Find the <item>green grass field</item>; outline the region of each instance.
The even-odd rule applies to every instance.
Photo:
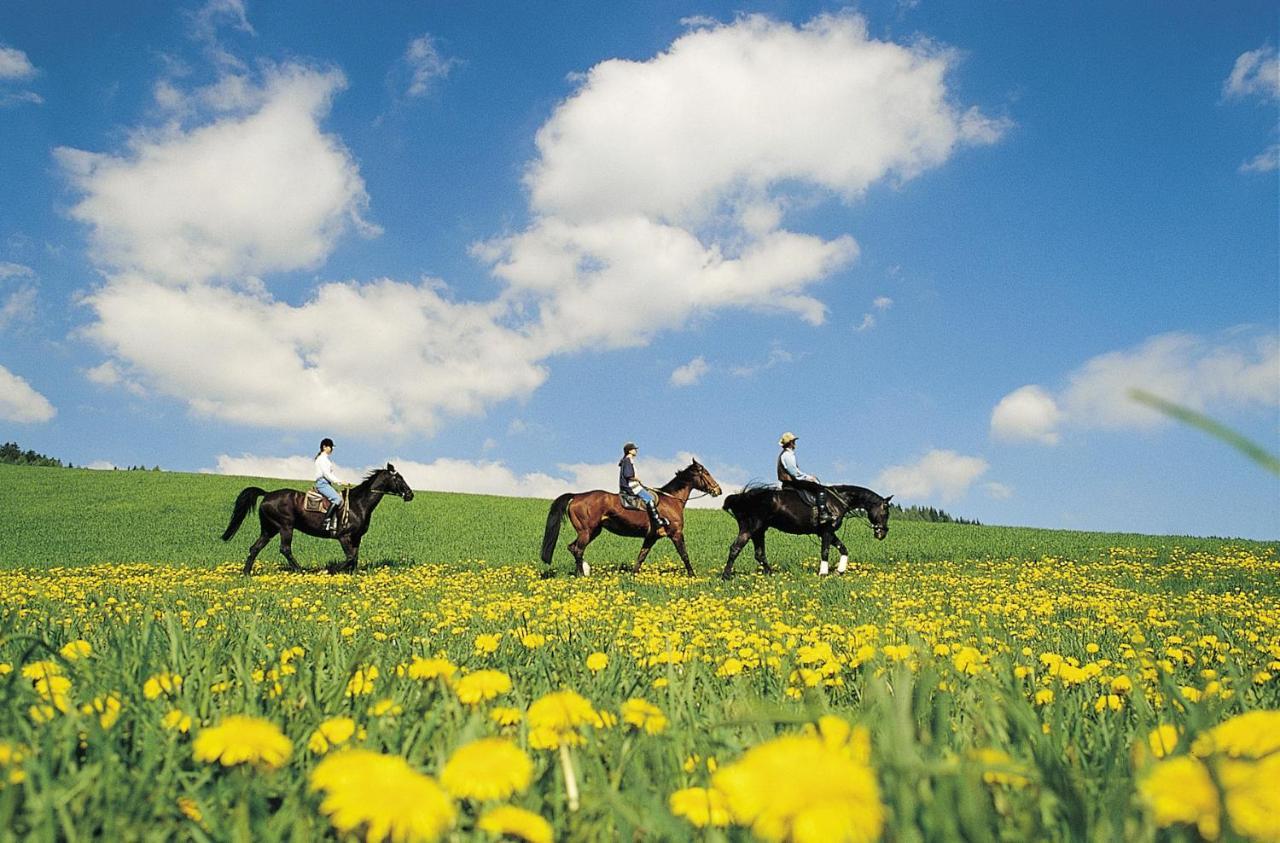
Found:
[[[376,513],[357,576],[288,575],[273,544],[250,579],[237,573],[257,528],[253,518],[230,544],[218,540],[240,488],[285,483],[219,476],[0,467],[4,523],[0,552],[0,839],[492,839],[561,840],[879,840],[1280,839],[1280,596],[1276,543],[893,522],[887,541],[875,542],[864,520],[844,530],[852,565],[846,577],[817,578],[817,542],[769,533],[773,578],[756,574],[748,552],[730,583],[717,579],[736,527],[724,511],[691,511],[686,531],[697,578],[687,579],[669,542],[656,546],[645,575],[623,574],[639,543],[604,536],[587,550],[594,576],[572,579],[569,553],[558,550],[555,579],[541,579],[537,556],[549,501],[432,493],[385,501]],[[306,567],[339,559],[338,543],[298,537],[294,552]]]

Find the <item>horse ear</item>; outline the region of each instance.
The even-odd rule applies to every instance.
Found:
[[[388,462],[385,469],[391,472],[395,472],[395,469],[393,465],[389,462]]]
[[[883,499],[886,504],[890,502],[894,496],[892,494]]]

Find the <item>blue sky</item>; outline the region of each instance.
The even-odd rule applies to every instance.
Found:
[[[4,3],[0,19],[0,437],[76,463],[305,477],[320,436],[337,439],[336,462],[352,478],[368,466],[395,459],[416,487],[542,496],[612,484],[622,441],[639,442],[641,478],[656,485],[694,454],[727,486],[772,477],[779,434],[794,430],[805,470],[994,524],[1280,538],[1280,481],[1218,442],[1153,414],[1126,397],[1133,386],[1207,413],[1272,449],[1280,449],[1280,281],[1277,17],[1274,4],[826,3],[262,3],[216,0],[206,3]]]

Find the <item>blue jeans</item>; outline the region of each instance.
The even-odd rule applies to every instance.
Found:
[[[655,504],[657,499],[649,490],[643,487],[641,487],[633,493],[647,504]]]
[[[339,505],[342,500],[341,495],[338,493],[327,479],[322,477],[316,480],[315,485],[316,489],[335,506]]]

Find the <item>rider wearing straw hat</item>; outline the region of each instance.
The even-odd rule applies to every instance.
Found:
[[[637,445],[628,441],[623,447],[623,458],[619,461],[620,473],[619,480],[620,492],[633,495],[643,501],[649,515],[651,529],[655,532],[663,527],[668,526],[669,522],[657,512],[657,498],[654,493],[642,484],[636,476],[634,458],[638,451]]]
[[[803,473],[798,467],[794,450],[799,437],[789,431],[780,436],[779,443],[782,449],[777,462],[777,476],[783,487],[792,487],[812,492],[815,497],[816,520],[820,526],[834,523],[834,519],[826,505],[826,489],[815,476]]]

